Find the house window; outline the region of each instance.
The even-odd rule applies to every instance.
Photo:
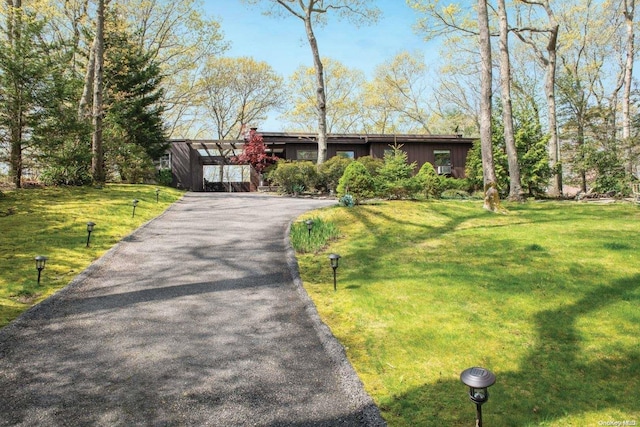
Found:
[[[171,157],[170,153],[166,153],[160,157],[157,161],[157,167],[160,169],[171,169]]]
[[[296,156],[297,160],[305,160],[309,161],[316,162],[318,158],[318,154],[317,150],[297,150]]]
[[[336,154],[336,156],[345,158],[350,159],[355,159],[355,152],[353,151],[337,151]]]
[[[436,170],[438,174],[443,175],[450,175],[452,172],[451,150],[434,150],[434,157]]]

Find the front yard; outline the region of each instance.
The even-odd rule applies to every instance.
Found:
[[[391,202],[347,208],[334,207],[306,214],[336,225],[342,237],[320,252],[298,255],[303,282],[323,318],[344,346],[354,367],[391,426],[469,426],[474,422],[475,408],[458,376],[466,367],[481,366],[493,371],[498,378],[483,409],[486,426],[597,426],[612,421],[640,423],[640,344],[640,264],[638,260],[640,208],[631,204],[594,205],[585,203],[537,202],[507,205],[508,215],[487,214],[478,202],[430,201],[426,202]],[[333,291],[333,275],[326,255],[332,251],[341,255],[337,292]]]

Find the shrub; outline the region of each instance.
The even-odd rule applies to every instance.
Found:
[[[441,191],[450,190],[458,190],[468,192],[472,191],[472,187],[468,179],[464,178],[465,179],[455,178],[451,177],[439,176]]]
[[[364,157],[359,157],[356,161],[364,165],[366,169],[367,169],[371,176],[375,178],[379,173],[379,171],[384,164],[384,160],[370,156],[362,156]]]
[[[401,146],[392,146],[392,151],[385,153],[384,160],[384,164],[379,170],[377,178],[378,186],[378,194],[381,196],[395,199],[412,198],[420,191],[421,185],[420,181],[413,176],[413,172],[416,166],[416,162],[408,164],[408,157],[407,153],[401,150]]]
[[[430,198],[439,198],[442,190],[442,185],[441,180],[436,171],[431,163],[426,162],[420,169],[416,177],[420,185],[420,191],[425,197]]]
[[[359,162],[351,162],[347,167],[339,182],[337,189],[338,196],[341,197],[349,194],[354,198],[356,205],[363,199],[374,197],[374,180],[363,164]]]
[[[344,157],[334,156],[319,166],[318,171],[318,186],[323,188],[330,192],[332,191],[336,191],[339,181],[347,167],[353,160]]]
[[[354,198],[349,194],[346,194],[340,198],[339,201],[339,205],[345,207],[353,207],[355,204]]]
[[[287,194],[297,194],[307,189],[314,189],[317,181],[317,174],[316,167],[312,162],[306,161],[295,161],[279,160],[274,170],[269,173],[268,179],[273,183],[280,186],[283,192]]]
[[[90,184],[93,179],[88,169],[87,165],[78,165],[70,164],[68,165],[52,165],[43,170],[40,179],[43,184],[52,186],[63,185],[81,186]]]
[[[165,186],[169,186],[172,184],[173,180],[171,169],[165,168],[166,169],[162,169],[158,170],[156,179],[158,184],[161,185]]]

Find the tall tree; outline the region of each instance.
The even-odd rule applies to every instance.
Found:
[[[432,133],[430,126],[430,89],[429,84],[431,76],[422,54],[402,51],[393,58],[376,67],[373,80],[367,87],[365,99],[366,106],[375,131],[384,133],[386,130],[428,134]]]
[[[106,51],[105,63],[105,153],[108,161],[107,165],[116,169],[125,180],[137,181],[152,169],[152,160],[156,160],[165,152],[168,147],[162,115],[164,110],[163,98],[164,92],[161,86],[162,78],[159,65],[153,60],[154,54],[142,50],[140,46],[131,42],[133,37],[122,31],[109,31],[105,40]]]
[[[635,0],[624,0],[623,5],[623,12],[625,20],[626,36],[626,59],[624,71],[624,87],[622,103],[622,137],[624,142],[627,147],[627,171],[630,175],[634,172],[633,168],[634,162],[632,158],[631,125],[631,114],[630,110],[631,104],[631,96],[635,47],[634,41],[635,37],[634,19],[635,5]]]
[[[199,97],[197,81],[202,73],[206,71],[211,58],[222,54],[228,49],[228,43],[224,41],[220,23],[206,15],[199,0],[130,0],[114,5],[119,18],[125,21],[127,30],[132,36],[132,43],[137,44],[142,52],[149,52],[153,61],[158,64],[164,77],[163,82],[165,110],[164,117],[170,137],[182,137],[192,135],[192,130],[198,125],[198,117],[202,117],[193,101]]]
[[[557,111],[555,90],[556,86],[557,52],[557,46],[559,30],[559,26],[549,0],[518,0],[518,2],[527,6],[536,6],[541,8],[545,11],[547,18],[547,24],[539,26],[535,24],[528,26],[524,24],[514,30],[519,39],[532,48],[540,64],[544,67],[546,72],[544,86],[547,105],[547,116],[550,136],[549,141],[549,152],[550,166],[553,174],[548,193],[553,197],[559,197],[563,194],[562,183],[562,167],[560,155],[560,145],[558,136]],[[544,44],[544,48],[541,48],[540,44]],[[542,40],[537,39],[542,35]]]
[[[313,25],[326,23],[326,16],[328,12],[337,13],[338,17],[343,17],[356,23],[363,22],[372,22],[376,21],[380,13],[378,9],[371,6],[367,0],[244,0],[250,3],[255,4],[265,1],[273,6],[272,11],[276,8],[294,16],[303,22],[308,42],[312,52],[314,66],[316,73],[316,89],[318,132],[318,164],[322,164],[326,159],[327,146],[326,141],[327,128],[326,117],[327,104],[326,100],[324,70]]]
[[[513,200],[520,200],[523,198],[522,193],[520,170],[516,145],[513,122],[513,112],[511,96],[511,67],[509,51],[509,34],[508,21],[505,0],[498,0],[499,32],[500,64],[500,80],[505,144],[508,162],[509,178],[510,176],[509,193],[508,199]]]
[[[14,184],[17,188],[21,187],[24,164],[24,152],[31,142],[34,128],[38,122],[45,93],[50,90],[50,82],[47,78],[48,71],[46,59],[50,53],[42,38],[43,23],[32,14],[25,11],[20,0],[7,1],[0,43],[0,131],[3,141],[9,148],[9,157],[10,175]]]
[[[325,89],[327,106],[326,113],[327,118],[326,125],[327,133],[339,133],[360,132],[363,120],[362,101],[362,89],[365,82],[364,72],[356,69],[350,69],[338,61],[323,57],[325,80]],[[281,117],[291,125],[286,128],[297,131],[308,131],[308,125],[317,116],[316,109],[316,96],[315,71],[314,67],[300,66],[288,80],[287,96],[290,106]]]
[[[97,8],[94,50],[93,98],[92,119],[93,130],[92,137],[92,156],[91,171],[94,181],[98,183],[104,183],[106,179],[104,168],[104,153],[102,137],[103,125],[103,91],[104,59],[104,36],[105,14],[105,2],[108,0],[97,0]]]
[[[492,117],[492,61],[487,0],[478,0],[478,18],[479,40],[481,67],[480,132],[481,150],[483,170],[483,178],[485,195],[484,208],[491,211],[496,211],[499,207],[499,194],[497,188],[497,181],[493,158],[493,151],[491,121]]]
[[[426,0],[407,0],[408,4],[418,12],[416,28],[419,33],[425,36],[425,40],[438,39],[442,42],[440,57],[444,60],[435,79],[432,107],[431,126],[448,133],[453,132],[477,136],[480,128],[480,113],[479,108],[481,95],[479,77],[481,72],[478,57],[478,19],[474,14],[477,8],[471,7],[472,2],[465,2],[464,6],[457,2],[437,2]],[[449,123],[442,122],[449,118],[453,120]]]
[[[268,111],[282,107],[284,96],[282,88],[282,78],[265,62],[260,62],[248,57],[238,58],[209,58],[197,84],[200,92],[198,102],[201,106],[203,115],[210,117],[217,139],[240,139],[244,125],[257,127],[260,121],[265,119]]]

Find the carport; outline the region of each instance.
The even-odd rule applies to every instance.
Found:
[[[241,153],[244,141],[192,140],[173,141],[170,150],[170,157],[174,186],[194,191],[235,192],[244,192],[255,191],[259,183],[259,176],[250,165],[238,165],[233,163],[232,159]]]

